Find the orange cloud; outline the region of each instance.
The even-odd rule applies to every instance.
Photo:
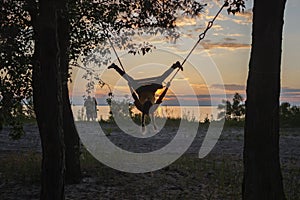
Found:
[[[251,45],[249,44],[241,43],[225,42],[219,42],[213,43],[207,42],[203,42],[202,45],[205,49],[222,48],[226,48],[230,50],[233,50],[239,48],[247,48],[247,49],[251,47]]]
[[[244,25],[248,25],[252,23],[252,21],[253,15],[252,10],[249,9],[243,12],[239,13],[238,13],[235,15],[241,17],[241,19],[233,19],[234,22],[238,24]]]
[[[193,18],[185,16],[186,17],[181,17],[176,20],[176,25],[177,27],[188,26],[192,26],[197,24],[197,22],[195,18]]]

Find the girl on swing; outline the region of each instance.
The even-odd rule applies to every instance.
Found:
[[[128,83],[131,92],[134,99],[134,103],[136,108],[142,112],[142,131],[146,130],[145,129],[145,115],[150,116],[152,122],[155,130],[156,130],[156,127],[153,114],[156,109],[161,102],[167,92],[168,86],[169,88],[170,83],[167,84],[166,88],[155,102],[155,94],[157,90],[163,88],[162,83],[173,71],[178,68],[183,70],[183,68],[179,61],[175,62],[168,70],[164,72],[161,76],[143,79],[135,80],[121,69],[114,63],[107,68],[110,69],[115,69]]]

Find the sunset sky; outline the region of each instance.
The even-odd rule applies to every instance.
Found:
[[[231,98],[233,93],[238,92],[245,97],[245,86],[247,78],[249,58],[251,45],[252,5],[253,1],[249,0],[246,3],[246,10],[244,13],[235,15],[228,15],[224,9],[215,22],[212,28],[184,66],[184,72],[179,72],[175,79],[172,83],[171,90],[167,97],[167,104],[174,104],[175,96],[181,100],[187,105],[192,104],[196,97],[201,105],[218,104],[224,97],[226,92],[227,98]],[[118,51],[119,54],[128,74],[137,79],[153,76],[157,76],[161,74],[176,61],[183,61],[186,56],[198,38],[198,36],[205,28],[208,21],[211,20],[224,1],[206,1],[207,5],[202,15],[197,18],[180,17],[176,23],[181,36],[175,43],[171,43],[160,36],[146,37],[136,37],[135,41],[148,41],[156,47],[153,51],[145,56],[137,56],[129,55],[124,52]],[[300,41],[300,30],[297,21],[300,16],[299,12],[300,4],[299,0],[288,0],[285,11],[285,19],[283,39],[282,78],[282,88],[281,101],[287,101],[294,105],[300,105],[300,83],[299,78],[300,72],[299,63]],[[106,66],[101,66],[98,70],[100,77],[112,87],[116,97],[121,97],[129,93],[126,83],[114,70],[106,70]],[[80,98],[84,93],[84,87],[85,83],[82,79],[82,74],[79,70],[73,74],[73,78],[74,82],[71,90],[72,96]],[[96,87],[93,95],[96,95],[100,102],[103,103],[106,97],[108,90],[104,88]],[[191,95],[191,87],[194,91],[196,95]],[[114,62],[118,65],[114,55],[112,55]],[[224,83],[225,90],[222,89]]]

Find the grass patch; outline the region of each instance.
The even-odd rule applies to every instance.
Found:
[[[115,199],[121,199],[125,197],[128,199],[220,199],[241,199],[241,188],[243,172],[242,160],[236,157],[223,155],[223,157],[209,156],[204,159],[200,159],[193,155],[185,155],[169,166],[155,172],[139,174],[133,174],[121,172],[110,168],[100,163],[87,151],[84,148],[81,155],[81,166],[84,177],[90,177],[96,180],[93,184],[96,184],[102,187],[112,189]],[[31,153],[19,154],[15,153],[5,157],[0,158],[1,165],[0,172],[0,185],[4,182],[22,183],[24,185],[38,184],[40,180],[40,169],[41,155],[37,153]],[[292,158],[282,166],[282,170],[285,190],[287,199],[300,199],[300,172],[296,158]],[[100,200],[103,193],[98,193]]]
[[[41,169],[41,154],[37,153],[29,152],[31,153],[11,153],[0,160],[1,165],[0,172],[0,180],[2,180],[5,182],[16,182],[30,185],[31,184],[35,184],[39,183],[40,179]]]
[[[221,158],[217,158],[209,156],[204,159],[200,159],[195,156],[185,155],[169,166],[163,169],[151,173],[137,174],[132,174],[120,172],[110,168],[100,163],[96,160],[86,151],[83,152],[82,169],[86,176],[93,177],[98,180],[97,184],[103,185],[107,187],[115,188],[116,197],[120,197],[125,196],[129,198],[141,198],[146,197],[150,199],[241,199],[243,170],[243,161],[235,157],[225,156]],[[299,199],[300,195],[299,191],[300,185],[300,172],[296,165],[282,165],[285,191],[288,199]]]
[[[86,175],[97,177],[99,180],[99,184],[102,184],[108,187],[118,187],[117,196],[121,196],[125,195],[129,197],[143,196],[148,198],[161,199],[240,199],[241,194],[242,166],[242,162],[229,158],[221,160],[217,160],[212,158],[200,159],[194,156],[184,156],[166,168],[151,173],[135,174],[124,173],[112,169],[101,164],[86,151],[83,153],[84,157],[82,164],[82,168]]]

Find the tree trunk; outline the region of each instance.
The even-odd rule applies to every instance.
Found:
[[[42,149],[42,163],[41,186],[42,186],[40,198],[44,200],[54,200],[64,199],[64,182],[65,166],[64,162],[65,158],[64,147],[63,124],[63,98],[62,91],[61,68],[61,56],[66,53],[60,49],[58,34],[58,19],[61,14],[63,9],[59,9],[58,5],[59,3],[61,7],[65,2],[41,0],[39,7],[39,13],[36,29],[36,39],[35,48],[37,62],[34,66],[33,77],[33,87],[34,105],[41,139]]]
[[[60,63],[62,85],[63,117],[63,125],[65,148],[65,165],[66,169],[65,176],[67,183],[79,183],[81,179],[80,159],[80,142],[78,134],[75,126],[72,112],[68,92],[68,82],[69,56],[69,19],[66,10],[63,15],[58,17],[58,26],[59,44],[61,52],[64,52],[60,56]],[[35,46],[38,47],[37,33],[38,28],[37,21],[38,11],[39,13],[37,2],[30,0],[26,0],[28,11],[30,14],[35,34]],[[39,78],[39,67],[34,67],[33,73],[36,86],[38,86]],[[36,65],[39,52],[38,48],[35,51],[35,55],[33,59],[33,65]],[[38,91],[37,87],[34,86],[35,93],[37,98],[39,98]]]
[[[61,69],[62,81],[63,103],[63,127],[64,133],[65,151],[66,177],[66,182],[70,184],[79,183],[81,180],[80,155],[80,142],[79,138],[74,122],[74,120],[71,108],[68,90],[69,63],[69,40],[70,42],[69,33],[70,30],[69,25],[69,19],[66,11],[65,14],[59,18],[59,39],[61,51],[66,53],[61,55]]]
[[[263,0],[254,0],[253,19],[252,46],[247,87],[246,116],[244,151],[244,169],[243,192],[243,199],[252,200],[263,200],[267,199],[278,200],[285,199],[283,188],[279,156],[279,107],[280,85],[280,73],[281,57],[283,18],[285,4],[285,0],[277,0],[273,1]]]
[[[68,89],[66,85],[64,85],[63,88],[63,100],[64,108],[63,113],[64,119],[63,124],[64,122],[64,134],[65,150],[66,178],[66,182],[70,184],[80,183],[81,179],[80,157],[80,140],[75,126],[69,98],[68,93]]]

